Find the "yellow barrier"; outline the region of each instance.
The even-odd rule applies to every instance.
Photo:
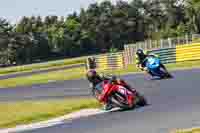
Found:
[[[116,53],[114,54],[109,54],[102,56],[97,57],[97,69],[100,70],[108,70],[119,69],[124,67],[124,60],[123,53]]]
[[[119,68],[123,68],[124,66],[123,56],[118,56],[117,61],[118,59],[117,65],[118,63]]]
[[[97,59],[97,63],[98,67],[97,65],[98,69],[103,70],[107,68],[108,67],[107,56],[102,56],[102,57]]]
[[[171,131],[170,133],[200,133],[200,128],[193,128],[189,129],[176,129]]]
[[[187,44],[181,45],[177,45],[176,48],[181,48],[190,47],[199,46],[200,44],[200,43],[195,43],[191,44]]]
[[[200,58],[200,43],[194,43],[196,44],[191,44],[181,45],[176,47],[176,62],[186,61],[193,60],[199,60]]]
[[[192,52],[199,51],[200,49],[200,47],[192,47],[190,48],[183,49],[181,48],[177,49],[176,52],[177,54],[187,52]]]

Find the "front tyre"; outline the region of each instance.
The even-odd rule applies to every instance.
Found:
[[[147,104],[147,100],[143,97],[145,96],[143,96],[138,93],[136,93],[136,97],[138,98],[138,102],[136,104],[139,106],[146,106]]]
[[[167,70],[162,67],[160,67],[160,70],[162,74],[161,78],[173,78],[173,77]]]
[[[122,109],[130,109],[130,108],[123,96],[117,93],[116,93],[112,95],[110,100],[111,100],[112,103],[116,106]]]

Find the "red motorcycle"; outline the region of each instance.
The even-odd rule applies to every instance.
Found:
[[[143,106],[147,105],[147,102],[144,96],[140,95],[136,90],[130,91],[123,86],[121,85],[112,83],[112,81],[106,80],[97,85],[93,91],[94,96],[99,100],[99,96],[100,98],[103,94],[105,96],[99,101],[105,103],[109,101],[112,105],[114,107],[119,107],[123,109],[129,109],[133,108],[137,106]]]

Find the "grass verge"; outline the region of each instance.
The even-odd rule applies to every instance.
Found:
[[[180,70],[196,68],[200,68],[200,60],[196,61],[193,61],[179,62],[171,64],[166,64],[167,69],[170,70]],[[130,73],[143,72],[141,71],[135,67],[135,64],[132,65],[130,65],[125,69],[123,69],[107,71],[107,73],[112,73],[118,75],[122,75]]]
[[[83,98],[79,99],[67,99],[59,100],[39,101],[20,102],[8,103],[0,103],[0,128],[6,128],[13,127],[17,125],[25,124],[29,124],[35,122],[37,122],[50,119],[56,117],[65,115],[72,112],[82,110],[80,109],[95,108],[100,107],[100,105],[95,99],[89,98]]]
[[[85,68],[83,67],[79,67],[81,68],[76,68],[64,70],[53,72],[46,73],[44,74],[40,74],[29,76],[22,77],[16,78],[7,79],[3,80],[0,80],[0,88],[12,87],[29,85],[46,83],[54,81],[58,81],[74,79],[83,78],[85,75]],[[181,62],[173,64],[168,64],[167,67],[170,70],[184,69],[191,68],[199,68],[200,66],[200,60],[198,61],[193,61]],[[140,70],[135,67],[135,65],[130,65],[125,69],[116,70],[108,71],[104,72],[107,73],[111,73],[117,75],[122,75],[135,72],[141,72]]]
[[[200,133],[200,128],[194,128],[190,129],[181,129],[170,132],[172,133]]]
[[[3,68],[0,69],[0,75],[11,74],[21,72],[32,72],[30,71],[41,69],[39,70],[44,70],[52,68],[56,68],[65,66],[70,65],[79,64],[83,64],[85,60],[85,57],[78,57],[80,58],[65,59],[63,60],[51,61],[43,63],[32,64],[30,65],[18,66]]]
[[[2,80],[0,80],[0,88],[12,87],[21,86],[37,84],[47,83],[52,82],[66,80],[73,79],[77,79],[83,77],[85,73],[85,71],[84,67],[79,67],[81,68],[75,68],[63,70],[52,72],[41,74],[34,75],[22,77],[13,78]]]

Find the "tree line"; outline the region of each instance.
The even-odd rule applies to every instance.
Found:
[[[51,16],[47,16],[43,18],[41,16],[23,17],[17,24],[12,25],[6,20],[2,18],[0,20],[0,64],[9,65],[15,65],[25,64],[59,58],[80,56],[84,55],[117,51],[123,49],[124,44],[133,43],[147,39],[157,39],[178,36],[193,33],[200,33],[200,0],[145,0],[147,1],[139,0],[132,0],[131,2],[119,1],[115,4],[111,3],[110,1],[106,1],[99,3],[90,4],[87,9],[80,9],[79,13],[75,12],[65,17]]]

